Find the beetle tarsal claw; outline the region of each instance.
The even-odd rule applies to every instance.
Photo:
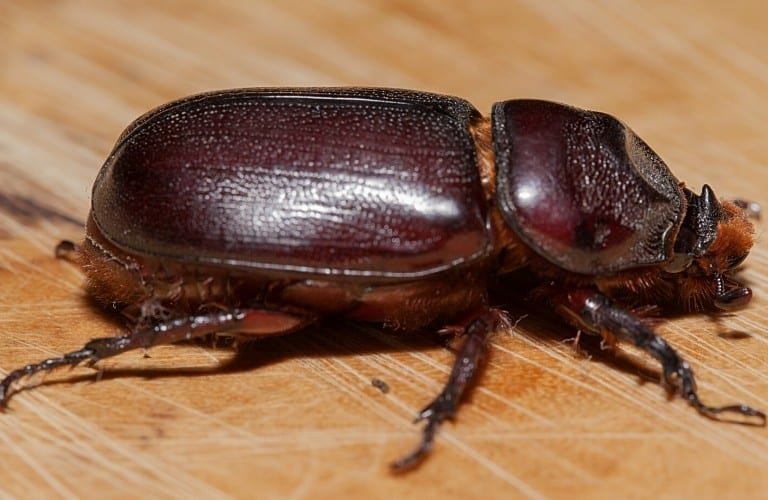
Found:
[[[697,397],[695,401],[690,401],[699,413],[714,420],[722,421],[758,427],[764,427],[768,422],[768,418],[765,413],[761,411],[744,404],[739,404],[727,405],[719,407],[713,407],[702,404]],[[745,419],[739,419],[723,418],[722,414],[740,415]]]
[[[92,360],[94,355],[94,350],[86,348],[68,353],[60,357],[50,358],[38,363],[30,364],[9,373],[5,378],[0,381],[0,409],[4,408],[7,404],[12,395],[26,387],[14,388],[17,384],[39,373],[47,373],[57,368],[68,366],[69,367],[76,367],[84,361]]]
[[[702,415],[715,420],[754,426],[764,426],[768,423],[768,419],[765,413],[742,403],[715,407],[704,404],[700,399],[697,392],[692,370],[686,361],[682,361],[676,372],[680,385],[680,391],[682,396]],[[735,420],[727,418],[722,418],[722,414],[736,414],[744,417],[748,420]]]
[[[753,421],[747,420],[740,423],[747,425],[758,426],[764,427],[768,422],[768,418],[765,413],[761,411],[744,404],[738,404],[734,405],[730,405],[719,408],[719,412],[724,413],[725,412],[739,414],[748,418],[754,419]]]
[[[423,421],[427,421],[422,432],[422,437],[416,448],[411,452],[390,464],[391,469],[395,472],[404,472],[415,468],[428,454],[431,448],[436,434],[441,424],[446,420],[453,420],[457,407],[456,399],[452,397],[450,393],[443,391],[432,402],[419,412],[413,422],[414,424]]]
[[[421,440],[414,450],[395,461],[390,464],[390,467],[393,472],[400,473],[412,470],[418,466],[428,454],[431,449],[436,434],[442,421],[440,419],[429,417],[423,431]]]

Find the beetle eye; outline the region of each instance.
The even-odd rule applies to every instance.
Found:
[[[676,253],[672,259],[665,265],[664,270],[669,273],[679,273],[685,270],[690,267],[693,262],[693,257],[691,254],[681,253]]]

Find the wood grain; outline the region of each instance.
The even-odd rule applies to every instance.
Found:
[[[485,111],[496,100],[522,96],[546,98],[610,112],[631,125],[694,188],[709,182],[719,194],[754,199],[767,205],[768,35],[763,1],[741,1],[724,8],[718,1],[505,2],[413,1],[331,2],[5,0],[0,3],[0,366],[3,372],[80,346],[89,338],[114,334],[120,325],[93,308],[84,295],[78,270],[51,256],[58,239],[78,239],[89,205],[89,190],[97,170],[122,128],[139,114],[174,97],[217,88],[270,85],[370,85],[415,88],[463,96]],[[386,336],[375,329],[333,324],[289,337],[267,340],[236,357],[231,349],[192,344],[129,353],[104,363],[99,384],[92,370],[81,368],[51,376],[41,388],[20,394],[0,421],[0,491],[2,498],[31,497],[179,498],[476,497],[758,497],[768,488],[768,433],[766,429],[716,423],[699,416],[678,398],[668,398],[657,383],[658,369],[642,355],[627,349],[617,358],[593,345],[582,355],[565,342],[572,330],[515,306],[511,313],[521,321],[510,335],[496,337],[483,381],[454,424],[443,428],[432,458],[417,472],[401,478],[388,475],[387,463],[414,445],[418,429],[410,424],[413,414],[438,391],[450,368],[452,354],[425,337]],[[763,225],[744,274],[756,297],[745,311],[717,318],[697,315],[673,319],[658,329],[693,363],[703,399],[714,404],[742,401],[768,410],[768,246]],[[383,379],[392,389],[386,395],[371,385],[371,378]]]

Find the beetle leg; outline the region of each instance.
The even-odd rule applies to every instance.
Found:
[[[457,355],[447,382],[441,392],[434,400],[418,413],[414,423],[426,420],[421,440],[414,450],[391,464],[392,471],[403,472],[411,469],[418,465],[426,456],[431,449],[437,430],[444,421],[453,419],[465,393],[468,386],[473,380],[481,366],[486,353],[490,336],[506,319],[501,311],[486,308],[467,320],[466,326],[462,329],[466,338]]]
[[[5,408],[11,396],[16,392],[14,387],[17,382],[41,372],[46,373],[63,366],[73,367],[85,362],[90,366],[99,361],[127,351],[202,337],[209,334],[218,333],[242,334],[248,336],[257,336],[281,334],[303,327],[315,318],[303,317],[282,312],[256,309],[236,309],[228,311],[202,314],[168,320],[120,336],[92,339],[79,350],[29,365],[11,372],[0,382],[0,410]]]
[[[761,205],[757,202],[749,200],[739,199],[732,199],[730,201],[743,210],[744,210],[748,217],[754,220],[759,221],[761,218],[762,213],[762,209]]]
[[[743,404],[735,404],[716,407],[703,404],[698,395],[694,375],[690,365],[661,337],[634,315],[614,304],[608,297],[590,290],[580,290],[555,297],[555,302],[570,320],[576,319],[581,326],[594,333],[598,333],[604,336],[612,335],[621,340],[629,341],[655,358],[661,363],[664,383],[669,387],[674,387],[675,377],[680,394],[701,414],[709,418],[718,419],[720,414],[733,413],[755,420],[738,422],[756,425],[766,425],[766,416],[763,412]]]
[[[75,243],[71,241],[67,240],[63,240],[59,242],[55,248],[55,257],[67,260],[71,262],[76,263],[76,256],[80,251],[80,247]]]

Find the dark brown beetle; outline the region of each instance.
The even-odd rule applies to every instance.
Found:
[[[431,327],[457,331],[466,337],[444,391],[417,416],[427,422],[418,448],[392,465],[399,471],[413,466],[428,452],[439,424],[452,417],[487,348],[489,334],[505,325],[504,313],[487,306],[487,286],[500,275],[525,268],[539,282],[531,293],[583,331],[633,343],[661,362],[665,382],[676,382],[683,397],[699,412],[712,418],[726,411],[754,418],[753,423],[765,425],[765,414],[746,405],[710,407],[699,400],[690,366],[653,330],[627,309],[631,306],[679,306],[685,310],[741,308],[752,294],[731,276],[753,245],[753,228],[742,205],[718,199],[706,184],[699,195],[683,187],[646,143],[612,116],[544,101],[514,100],[495,104],[488,120],[463,99],[413,91],[344,88],[340,89],[244,89],[202,94],[167,104],[139,118],[123,133],[96,179],[85,240],[80,246],[64,243],[57,250],[82,265],[91,295],[106,306],[118,306],[134,326],[129,334],[89,341],[82,349],[11,372],[0,384],[0,405],[6,405],[18,380],[35,373],[86,361],[91,363],[129,350],[217,333],[239,337],[258,337],[295,331],[332,314],[409,331]]]

